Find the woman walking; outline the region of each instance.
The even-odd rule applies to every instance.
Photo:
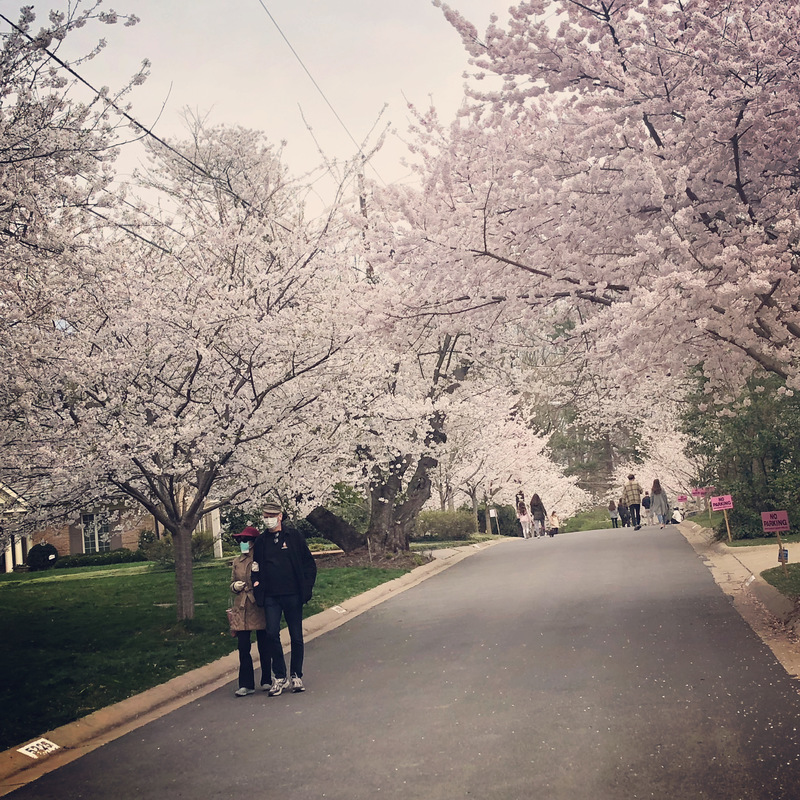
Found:
[[[533,521],[533,534],[534,538],[540,536],[546,536],[545,526],[545,522],[548,516],[544,506],[538,494],[533,494],[530,504],[531,514]]]
[[[613,499],[609,500],[608,509],[611,519],[612,524],[612,528],[616,529],[619,525],[619,512],[615,503]]]
[[[254,527],[247,527],[234,537],[240,545],[241,554],[233,562],[230,589],[234,596],[229,615],[231,632],[236,634],[238,645],[239,661],[238,688],[234,694],[237,698],[255,693],[255,680],[253,660],[251,654],[251,632],[255,630],[257,646],[261,662],[261,688],[267,690],[272,683],[270,654],[266,633],[266,619],[264,609],[257,605],[253,592],[251,572],[253,562],[252,545],[260,532]]]
[[[670,510],[668,499],[666,493],[662,488],[658,479],[655,479],[652,486],[651,493],[652,498],[651,507],[652,512],[656,515],[662,529],[667,522],[668,517]]]

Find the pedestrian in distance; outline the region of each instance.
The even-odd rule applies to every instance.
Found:
[[[623,497],[628,508],[630,516],[631,524],[638,531],[641,527],[640,507],[642,492],[641,487],[635,479],[634,474],[629,474],[627,482],[623,488]]]
[[[251,653],[251,635],[254,630],[261,664],[261,688],[267,690],[272,683],[270,651],[268,645],[264,610],[257,605],[252,586],[253,544],[260,534],[256,527],[247,527],[239,533],[232,536],[240,546],[241,554],[233,560],[230,589],[233,596],[229,617],[230,630],[237,638],[239,661],[238,688],[234,693],[238,698],[255,693],[254,665]]]
[[[534,538],[541,536],[545,536],[545,522],[548,516],[542,501],[538,494],[534,494],[531,499],[530,505],[531,515],[533,522],[533,534]]]
[[[523,538],[528,540],[531,536],[531,519],[524,498],[518,497],[516,510],[517,516],[521,526]]]
[[[666,492],[662,488],[658,479],[655,479],[651,489],[652,502],[651,507],[659,522],[662,530],[667,521],[671,512]]]
[[[619,525],[620,521],[620,517],[618,509],[616,504],[612,498],[608,505],[608,509],[610,516],[612,524],[612,528],[616,529]]]
[[[618,501],[617,506],[620,517],[622,527],[626,527],[630,526],[630,514],[627,506],[624,500],[621,496]]]
[[[645,525],[653,525],[653,519],[652,500],[649,491],[645,491],[644,497],[642,499],[641,503],[642,507],[645,511]]]
[[[549,529],[548,534],[552,537],[559,533],[560,521],[559,517],[555,511],[553,511],[550,516],[550,525]]]
[[[266,530],[256,541],[254,549],[253,584],[256,603],[265,610],[266,630],[272,662],[273,679],[268,692],[269,696],[278,696],[288,687],[293,692],[304,692],[303,674],[304,646],[302,623],[302,606],[311,599],[317,572],[316,563],[302,534],[284,520],[281,504],[269,502],[262,507]],[[282,615],[285,619],[291,644],[290,672],[287,677],[286,665],[280,638],[280,623]]]

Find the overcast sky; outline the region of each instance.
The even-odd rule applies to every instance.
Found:
[[[117,87],[136,71],[144,57],[152,62],[150,79],[133,93],[134,115],[162,136],[180,136],[184,108],[208,115],[210,122],[232,124],[263,130],[272,141],[286,140],[285,158],[295,174],[320,163],[312,139],[302,123],[301,108],[319,143],[331,157],[347,158],[357,150],[271,20],[270,13],[355,139],[360,141],[374,125],[385,103],[389,106],[383,118],[403,137],[409,125],[404,96],[417,106],[427,107],[430,98],[448,120],[460,105],[467,58],[458,36],[429,0],[146,0],[106,0],[104,8],[137,15],[142,21],[131,29],[119,25],[100,28],[109,43],[106,52],[80,70],[92,82]],[[454,0],[450,2],[483,32],[493,12],[505,21],[510,0]],[[400,165],[402,146],[395,139],[374,162],[384,182],[400,181],[408,173]],[[67,0],[36,1],[35,7],[42,21],[48,8],[65,8]],[[2,0],[8,14],[11,2]]]

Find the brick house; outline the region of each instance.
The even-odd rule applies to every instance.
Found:
[[[0,483],[0,523],[6,542],[0,553],[0,572],[12,572],[16,566],[24,564],[29,550],[33,545],[45,542],[53,545],[60,556],[99,553],[125,548],[131,550],[137,550],[141,531],[150,530],[160,537],[162,530],[154,518],[147,513],[135,514],[119,505],[111,502],[107,506],[84,509],[70,524],[33,531],[26,531],[19,521],[27,509],[24,499]],[[211,534],[214,540],[215,556],[222,557],[219,510],[215,510],[203,517],[197,530]]]

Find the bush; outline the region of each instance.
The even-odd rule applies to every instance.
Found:
[[[156,541],[157,539],[155,532],[149,529],[145,529],[140,531],[139,535],[138,548],[140,550],[144,550],[146,546]]]
[[[476,533],[474,517],[471,513],[463,511],[424,511],[419,514],[416,524],[416,531],[413,538],[419,539],[423,538],[441,541],[454,541],[467,540],[472,534]]]
[[[192,539],[192,560],[195,562],[212,558],[213,556],[213,547],[214,543],[213,536],[210,532],[202,532],[193,534]]]
[[[497,528],[499,525],[500,534],[506,536],[522,536],[521,527],[516,515],[514,507],[510,505],[502,505],[498,506],[491,506],[497,510],[497,526],[493,520],[488,534],[497,534]],[[481,506],[479,510],[478,520],[480,533],[487,533],[485,526],[485,506]]]
[[[143,550],[146,560],[153,561],[167,569],[174,569],[175,562],[173,542],[170,534],[163,534],[162,538],[146,545]],[[213,536],[209,533],[199,532],[192,535],[192,561],[196,562],[213,557]]]
[[[328,550],[334,550],[339,549],[337,545],[329,540],[319,536],[314,536],[306,539],[309,549],[313,552],[318,552]]]
[[[143,562],[147,560],[144,552],[139,550],[134,551],[124,548],[103,553],[89,554],[76,554],[59,559],[55,566],[59,569],[89,566],[95,566],[126,563]]]
[[[54,566],[58,557],[58,551],[51,543],[41,543],[33,546],[29,551],[25,562],[31,571],[39,571],[48,569]]]

